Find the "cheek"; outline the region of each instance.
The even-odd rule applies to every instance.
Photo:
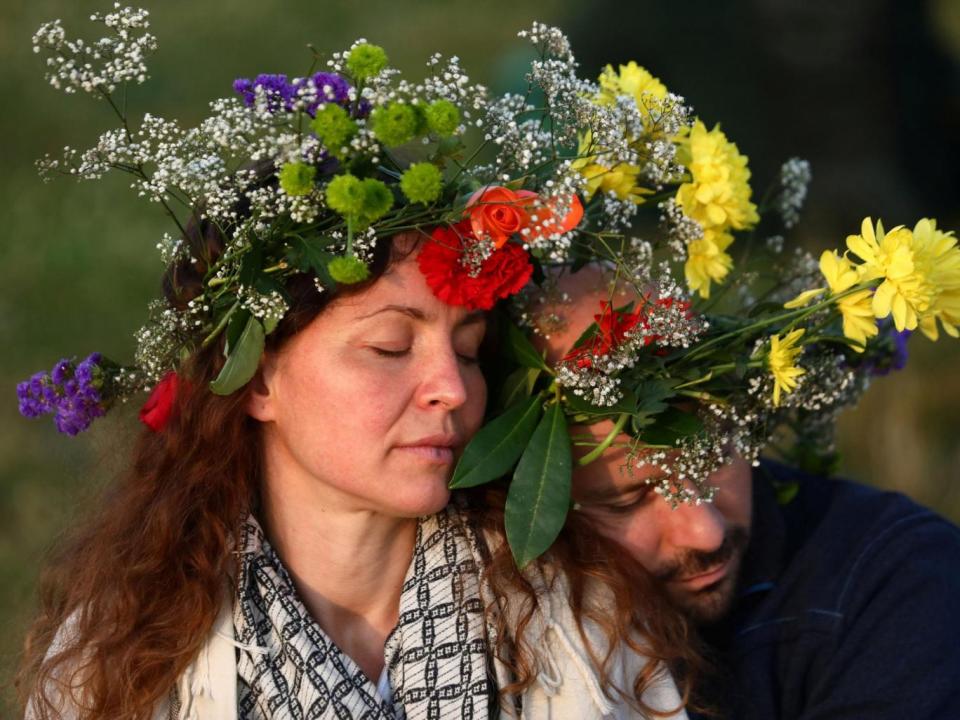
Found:
[[[484,376],[478,366],[474,365],[465,369],[463,379],[466,391],[466,400],[461,410],[463,429],[467,437],[472,437],[482,425],[486,406],[487,394],[487,388]]]
[[[639,562],[648,569],[658,567],[659,537],[658,524],[655,517],[656,513],[654,508],[649,507],[649,503],[641,509],[633,513],[625,523],[622,529],[622,536],[618,541],[628,549],[635,560]],[[650,503],[664,502],[660,497],[650,499]]]
[[[752,517],[752,480],[751,469],[745,461],[738,460],[711,476],[711,482],[719,488],[713,504],[729,525],[735,525],[749,528]]]
[[[384,382],[383,374],[354,359],[333,355],[320,357],[306,366],[287,384],[285,395],[291,401],[285,404],[296,408],[296,415],[290,418],[292,425],[313,437],[312,442],[354,445],[369,440],[369,435],[382,435],[396,414],[397,397],[403,384],[395,381]]]

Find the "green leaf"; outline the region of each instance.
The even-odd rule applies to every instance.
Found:
[[[442,138],[438,141],[434,157],[438,159],[445,157],[460,157],[465,147],[461,140],[456,136]]]
[[[522,367],[513,371],[505,380],[501,389],[499,407],[508,408],[525,398],[530,397],[537,380],[542,371],[539,369]]]
[[[275,278],[268,275],[260,275],[254,281],[253,286],[257,292],[266,295],[276,292],[281,294],[281,296],[286,296],[283,284]],[[290,299],[285,297],[286,300]]]
[[[617,403],[611,406],[602,406],[594,405],[584,398],[570,393],[565,393],[564,398],[569,410],[575,414],[591,415],[597,417],[623,414],[624,413],[633,414],[637,406],[637,396],[632,390],[621,391],[621,397]]]
[[[499,478],[512,467],[526,447],[542,411],[542,399],[539,394],[525,402],[515,405],[482,428],[467,445],[456,467],[450,483],[451,488],[473,487]]]
[[[280,320],[281,319],[275,316],[270,316],[272,317],[265,318],[263,322],[264,331],[265,335],[271,334],[276,328]]]
[[[517,362],[525,367],[545,370],[549,369],[540,353],[535,349],[525,334],[513,322],[507,322],[505,349],[509,356]]]
[[[734,361],[735,363],[735,367],[734,374],[737,380],[743,380],[749,369],[749,357],[745,355],[738,355]]]
[[[796,496],[799,490],[799,482],[795,482],[774,483],[774,488],[778,505],[784,506],[790,503]]]
[[[775,313],[784,311],[783,303],[765,301],[757,304],[747,312],[747,317],[752,318],[765,314],[771,313]]]
[[[322,237],[316,237],[306,240],[293,235],[290,239],[291,248],[287,255],[288,261],[301,272],[313,272],[320,280],[324,286],[330,288],[334,287],[335,283],[329,276],[326,265],[336,256],[322,248],[327,248],[328,238]]]
[[[251,316],[250,312],[245,309],[238,309],[231,317],[226,330],[226,340],[224,350],[225,357],[229,357],[233,349],[236,345]]]
[[[559,404],[553,404],[547,410],[533,434],[520,460],[509,488],[505,511],[506,535],[516,564],[521,569],[548,549],[562,529],[570,505],[572,464],[570,440],[563,411]]]
[[[671,407],[654,417],[652,423],[642,431],[640,438],[645,444],[661,446],[676,446],[678,440],[695,434],[703,430],[703,423],[697,415],[683,411],[675,407]]]
[[[210,383],[210,388],[213,393],[220,395],[229,395],[246,384],[253,376],[257,370],[264,346],[264,329],[260,322],[254,317],[250,317],[225,363],[217,378]]]
[[[238,277],[239,284],[249,286],[253,285],[263,266],[262,259],[262,247],[258,244],[254,244],[254,246],[243,256]]]
[[[675,395],[674,386],[677,381],[673,379],[660,379],[643,382],[637,389],[638,403],[631,424],[634,434],[640,434],[643,428],[648,427],[656,421],[656,416],[668,408],[667,400]]]

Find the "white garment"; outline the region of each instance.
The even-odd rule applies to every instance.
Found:
[[[522,720],[588,720],[594,718],[617,720],[638,717],[637,712],[621,698],[608,698],[603,692],[567,601],[567,584],[560,576],[548,591],[540,587],[538,597],[543,612],[527,628],[530,640],[542,662],[535,681],[521,696]],[[180,679],[177,686],[182,708],[176,720],[236,720],[237,678],[233,631],[232,608],[228,602],[224,605],[209,637],[197,658]],[[612,657],[609,665],[611,681],[619,687],[631,688],[633,680],[649,661],[646,657],[621,649]],[[663,711],[679,708],[681,701],[673,678],[664,670],[646,691],[643,699],[650,707]],[[585,630],[592,647],[602,656],[606,643],[602,629],[585,620]],[[155,709],[154,720],[168,720],[171,711],[167,702]],[[500,685],[509,682],[507,671],[500,663],[495,663]],[[685,710],[666,716],[671,720],[687,719]]]
[[[561,573],[549,586],[542,577],[528,577],[537,591],[541,611],[526,628],[528,642],[536,649],[541,664],[534,682],[521,696],[522,720],[590,720],[594,718],[617,720],[638,717],[637,713],[623,698],[609,698],[604,694],[568,603],[568,586]],[[175,720],[237,720],[237,668],[231,593],[227,597],[199,654],[176,682],[180,707]],[[621,647],[609,661],[610,680],[618,687],[629,688],[636,676],[649,662],[648,658]],[[646,691],[643,698],[648,706],[664,712],[680,708],[680,697],[672,677],[664,670]],[[606,647],[605,635],[599,627],[584,619],[584,631],[595,653],[602,658]],[[170,700],[164,700],[154,709],[153,720],[171,720]],[[494,661],[499,688],[510,682],[509,672],[501,663]],[[70,635],[68,619],[52,645],[51,652],[56,652]],[[684,720],[687,716],[683,708],[667,716],[671,720]],[[63,720],[75,720],[76,714],[69,707],[64,709]],[[24,720],[35,720],[35,714],[29,706]],[[504,708],[502,715],[511,715],[510,708]]]

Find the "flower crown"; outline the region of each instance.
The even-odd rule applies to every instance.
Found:
[[[752,462],[780,429],[789,428],[794,457],[811,466],[832,459],[832,428],[839,411],[857,402],[872,375],[903,365],[905,337],[918,328],[934,341],[940,328],[955,337],[960,319],[960,248],[931,218],[887,231],[867,218],[842,253],[785,253],[781,234],[797,223],[811,173],[806,161],[788,160],[759,208],[754,202],[748,160],[717,126],[709,128],[680,97],[635,62],[604,70],[597,81],[580,79],[568,41],[559,30],[537,23],[519,35],[537,48],[524,93],[494,97],[466,77],[456,58],[430,57],[428,79],[411,84],[390,67],[383,49],[362,40],[327,60],[325,71],[293,79],[273,74],[235,81],[236,96],[211,102],[211,116],[192,129],[146,114],[137,130],[112,100],[118,86],[146,80],[144,57],[156,47],[144,10],[117,7],[114,13],[93,17],[112,33],[93,44],[67,39],[58,20],[43,26],[34,37],[35,50],[46,52],[51,85],[105,99],[123,121],[91,149],[41,161],[41,169],[92,180],[113,169],[133,173],[135,189],[167,210],[180,231],[159,243],[165,263],[191,262],[183,221],[212,223],[227,241],[221,255],[204,270],[201,295],[180,309],[160,300],[151,307],[152,321],[139,332],[134,365],[120,366],[94,354],[78,364],[65,360],[17,387],[23,415],[54,413],[59,429],[74,435],[117,401],[157,385],[141,416],[154,430],[163,428],[182,359],[224,336],[225,363],[210,390],[229,395],[254,374],[265,341],[288,309],[283,282],[294,274],[309,274],[320,293],[364,280],[377,240],[413,230],[426,236],[416,260],[434,294],[446,303],[487,309],[510,297],[503,347],[508,361],[489,423],[467,444],[450,486],[471,487],[512,474],[505,513],[508,542],[521,567],[546,550],[560,531],[569,508],[573,458],[567,425],[614,421],[604,441],[574,439],[590,449],[576,463],[587,464],[626,436],[627,473],[640,464],[661,466],[654,489],[672,503],[710,501],[714,492],[706,480],[735,451]],[[586,265],[605,268],[608,296],[571,351],[552,365],[530,340],[556,330],[564,298],[557,279]],[[615,306],[623,289],[636,300]]]

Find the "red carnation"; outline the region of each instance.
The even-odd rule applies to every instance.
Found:
[[[629,313],[615,310],[608,301],[601,301],[601,313],[594,316],[594,320],[598,327],[597,332],[581,346],[572,349],[562,360],[567,361],[575,361],[578,367],[592,367],[594,357],[601,357],[606,355],[616,346],[622,343],[626,338],[626,334],[634,328],[642,318],[639,310]],[[647,338],[645,345],[653,339]]]
[[[607,356],[613,348],[625,342],[627,334],[639,325],[644,330],[649,330],[650,298],[649,294],[644,296],[641,307],[630,313],[615,310],[608,301],[601,301],[601,312],[593,317],[598,330],[580,346],[572,349],[564,356],[563,361],[573,362],[580,368],[588,368],[593,366],[593,358]],[[669,309],[676,305],[688,318],[692,317],[689,301],[668,297],[655,299],[651,302],[661,308]],[[643,347],[660,341],[660,335],[653,334],[643,337]],[[666,350],[660,349],[655,352],[660,355],[665,354]]]
[[[472,277],[462,262],[464,251],[464,241],[472,241],[469,223],[461,222],[454,226],[442,226],[435,229],[430,239],[423,244],[417,258],[419,267],[428,285],[439,299],[448,304],[464,306],[469,309],[491,309],[498,299],[508,297],[523,288],[531,277],[533,269],[526,251],[518,244],[507,242],[484,260],[476,277]]]
[[[166,425],[172,412],[180,382],[178,376],[175,372],[170,372],[156,385],[146,402],[141,409],[139,415],[140,420],[155,432],[161,431]]]

